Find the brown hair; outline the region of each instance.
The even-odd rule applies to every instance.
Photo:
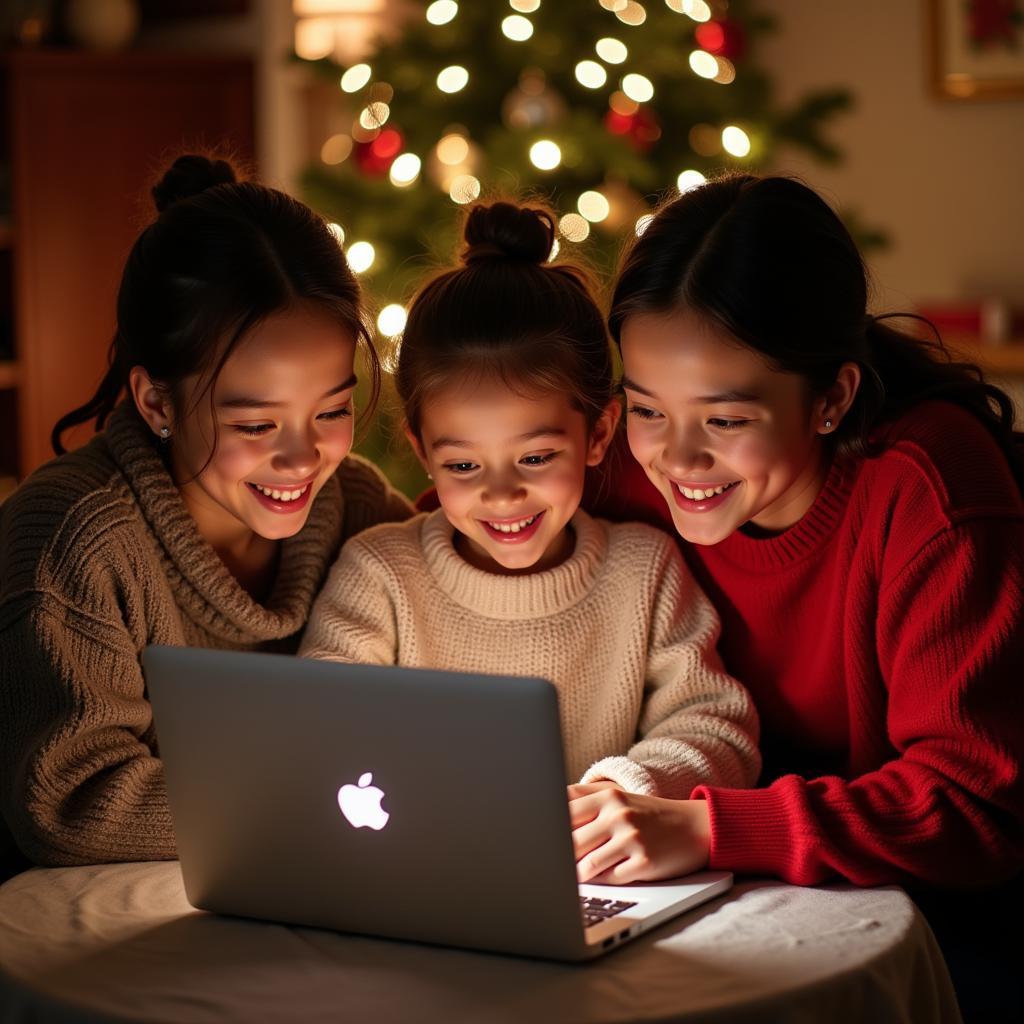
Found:
[[[611,348],[589,274],[568,261],[549,262],[555,239],[555,216],[538,202],[525,205],[499,201],[470,208],[464,226],[464,243],[456,265],[439,273],[419,290],[412,302],[396,363],[395,382],[410,429],[419,437],[424,402],[456,380],[496,378],[525,394],[557,391],[566,393],[592,426],[614,394]]]

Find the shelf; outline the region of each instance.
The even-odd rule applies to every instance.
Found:
[[[18,381],[18,368],[16,363],[12,361],[6,361],[0,360],[0,390],[11,389],[17,387]]]
[[[1024,375],[1024,338],[1017,337],[998,344],[982,342],[977,336],[958,332],[943,332],[943,340],[952,352],[971,362],[975,363],[988,373],[999,375]]]

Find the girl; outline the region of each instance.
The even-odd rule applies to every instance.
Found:
[[[719,621],[666,537],[644,525],[610,526],[578,510],[586,466],[600,463],[618,420],[607,334],[583,274],[569,265],[547,263],[554,241],[554,221],[547,211],[499,203],[473,208],[466,222],[462,266],[446,271],[422,288],[412,303],[395,376],[412,447],[435,482],[440,509],[400,525],[378,527],[346,545],[314,610],[299,653],[341,660],[547,677],[558,687],[569,776],[587,781],[603,779],[628,791],[685,798],[702,781],[722,786],[750,785],[757,776],[756,717],[745,690],[721,671],[714,647]]]
[[[688,801],[658,801],[589,786],[572,791],[575,838],[583,879],[614,882],[663,877],[704,865],[810,884],[841,878],[864,886],[898,882],[925,891],[1007,881],[1024,865],[1024,715],[1017,695],[1024,663],[1024,475],[1010,400],[967,367],[866,313],[866,271],[840,219],[810,189],[790,179],[737,176],[715,181],[668,202],[623,258],[609,320],[623,359],[630,448],[636,461],[622,460],[613,478],[614,501],[594,504],[617,517],[650,511],[682,537],[690,565],[722,614],[724,665],[751,688],[761,716],[765,765],[761,789],[700,786]],[[963,923],[961,941],[982,943],[988,929]]]
[[[153,191],[158,213],[129,254],[120,289],[111,366],[93,399],[61,420],[53,432],[56,451],[64,428],[94,419],[101,431],[89,444],[38,469],[2,506],[0,526],[0,847],[9,867],[174,857],[176,848],[139,656],[148,643],[251,649],[294,649],[315,595],[342,540],[372,523],[409,515],[408,505],[369,464],[350,456],[355,351],[364,350],[375,384],[378,364],[362,322],[358,286],[326,224],[306,207],[278,191],[237,181],[229,164],[187,155],[176,161]]]

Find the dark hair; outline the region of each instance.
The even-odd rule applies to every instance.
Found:
[[[618,345],[624,323],[631,315],[690,309],[723,327],[739,341],[767,357],[778,369],[803,375],[817,395],[832,385],[843,362],[856,362],[863,374],[855,401],[830,440],[839,454],[868,454],[870,434],[877,425],[928,399],[944,399],[966,408],[986,426],[1005,453],[1018,483],[1024,488],[1024,465],[1019,446],[1023,436],[1013,430],[1013,402],[1002,390],[986,382],[977,366],[952,360],[935,331],[933,342],[910,336],[880,321],[914,314],[867,315],[868,283],[862,256],[837,214],[811,189],[794,179],[736,174],[714,179],[663,204],[643,233],[624,252],[613,294],[609,326]]]
[[[132,366],[143,366],[153,381],[167,388],[171,400],[179,410],[181,380],[196,373],[209,375],[204,392],[210,393],[226,360],[246,334],[269,316],[303,305],[319,309],[355,334],[366,355],[371,378],[367,414],[372,411],[380,391],[380,365],[362,314],[359,286],[326,222],[300,201],[276,190],[251,182],[238,182],[233,167],[225,161],[198,155],[180,156],[151,191],[159,214],[134,243],[124,269],[117,300],[117,328],[108,354],[108,370],[92,398],[57,421],[50,440],[57,455],[64,452],[60,437],[69,427],[92,420],[100,430],[126,387]]]
[[[496,378],[526,393],[559,391],[566,393],[592,426],[614,394],[611,352],[607,331],[587,272],[568,262],[548,262],[555,239],[555,215],[538,203],[527,205],[499,201],[472,207],[467,214],[459,265],[441,272],[421,288],[412,301],[397,360],[395,382],[411,431],[419,436],[424,399],[465,377]]]

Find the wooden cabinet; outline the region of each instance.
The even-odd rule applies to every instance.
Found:
[[[6,54],[0,68],[7,97],[1,157],[9,169],[9,217],[0,222],[0,270],[9,280],[0,280],[0,473],[22,477],[52,456],[49,435],[58,417],[88,399],[105,371],[107,354],[114,330],[116,295],[124,260],[135,238],[156,213],[148,190],[172,159],[179,153],[212,147],[233,153],[250,165],[253,152],[253,68],[249,58],[136,52],[112,55],[57,51]],[[68,448],[85,440],[90,432],[82,429],[65,436]]]

